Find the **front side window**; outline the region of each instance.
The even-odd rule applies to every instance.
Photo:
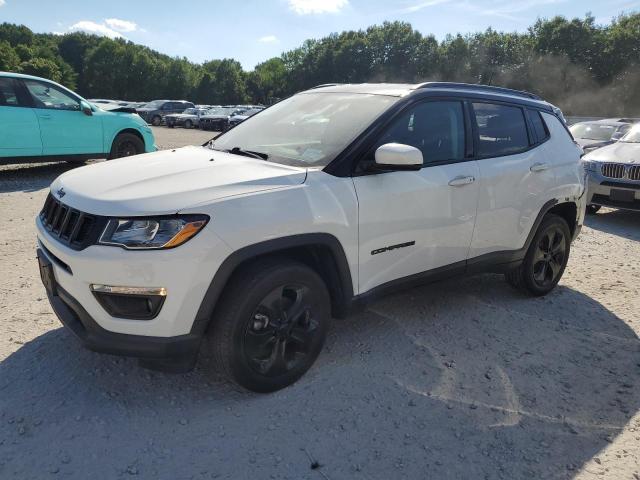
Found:
[[[442,162],[460,161],[464,159],[465,149],[465,132],[463,106],[461,102],[449,101],[435,101],[422,103],[404,112],[389,128],[376,143],[375,148],[388,143],[397,143],[410,145],[422,151],[424,165]]]
[[[33,99],[36,108],[80,111],[80,104],[79,100],[55,86],[47,83],[31,80],[24,80],[24,84],[27,88]]]
[[[227,151],[234,149],[257,152],[268,161],[303,167],[323,167],[327,165],[386,110],[397,101],[399,97],[369,94],[334,92],[310,92],[295,95],[251,117],[217,138],[210,144],[212,149]]]
[[[0,77],[0,106],[21,106],[18,97],[17,91],[17,87],[14,79],[6,77]]]
[[[515,154],[527,150],[529,146],[529,137],[522,108],[488,103],[474,103],[473,108],[478,128],[479,139],[478,152],[479,157],[494,157]]]

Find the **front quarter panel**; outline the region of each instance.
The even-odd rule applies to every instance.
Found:
[[[345,253],[351,274],[354,292],[357,292],[358,279],[357,208],[357,200],[352,179],[332,176],[319,170],[310,170],[303,184],[221,199],[204,208],[200,206],[182,211],[180,213],[207,213],[212,217],[208,227],[228,245],[235,250],[269,240],[309,233],[326,233],[334,236],[340,243]]]
[[[99,110],[95,114],[101,116],[103,121],[104,143],[105,153],[109,153],[114,140],[118,134],[124,130],[131,129],[136,131],[142,136],[145,146],[145,152],[149,153],[157,150],[153,133],[151,129],[144,120],[135,114],[127,113],[115,113]]]

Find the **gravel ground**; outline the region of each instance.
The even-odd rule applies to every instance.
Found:
[[[511,289],[500,276],[488,275],[425,286],[385,298],[345,320],[335,322],[320,360],[297,385],[268,396],[237,391],[219,378],[206,348],[195,371],[180,376],[142,370],[134,360],[86,352],[53,316],[36,271],[34,218],[43,203],[49,182],[71,166],[65,164],[0,167],[0,479],[78,478],[220,479],[427,479],[640,479],[640,295],[640,213],[605,210],[590,219],[574,246],[569,265],[558,289],[543,299],[525,298]],[[158,143],[164,148],[205,141],[211,133],[156,128]]]

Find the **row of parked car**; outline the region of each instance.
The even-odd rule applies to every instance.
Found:
[[[225,131],[265,108],[260,105],[195,105],[194,103],[182,100],[156,100],[149,102],[128,102],[116,100],[100,99],[88,100],[106,110],[114,108],[132,108],[149,124],[156,126],[165,125],[170,128],[178,127],[191,128],[197,128],[214,131]]]
[[[636,210],[640,210],[640,200],[636,199],[635,190],[640,189],[640,119],[634,118],[610,118],[600,120],[580,122],[573,124],[569,128],[576,142],[582,147],[584,152],[583,163],[587,173],[589,201],[587,208],[588,213],[594,214],[603,206]]]

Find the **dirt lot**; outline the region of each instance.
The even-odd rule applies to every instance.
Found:
[[[194,373],[171,375],[142,370],[134,360],[96,354],[82,349],[51,313],[36,267],[34,218],[43,203],[49,183],[71,165],[0,166],[0,479],[36,479],[51,478],[240,479],[488,479],[575,478],[640,479],[640,264],[640,214],[607,210],[590,219],[573,249],[568,269],[559,287],[544,299],[525,298],[508,287],[500,276],[490,275],[429,285],[383,299],[348,319],[335,322],[324,352],[309,373],[294,386],[274,394],[262,396],[236,391],[218,377],[206,350]],[[165,148],[205,141],[211,134],[161,128],[155,130],[159,145]]]

